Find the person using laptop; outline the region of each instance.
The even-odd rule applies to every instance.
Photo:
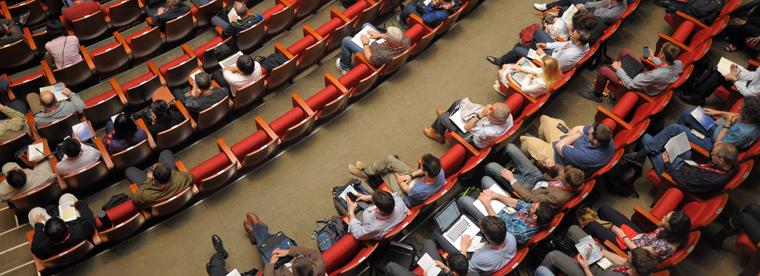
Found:
[[[504,164],[514,166],[514,170],[510,170],[495,161],[485,165],[486,174],[481,181],[481,189],[486,190],[497,183],[502,187],[515,192],[524,200],[528,202],[541,202],[546,203],[556,209],[560,208],[564,203],[575,195],[584,182],[585,178],[585,173],[579,169],[569,165],[562,166],[554,163],[551,159],[544,160],[539,166],[534,165],[514,144],[510,143],[505,147],[503,157],[498,159],[505,159]],[[549,174],[552,178],[547,178],[544,173]]]
[[[378,189],[373,192],[371,196],[362,194],[357,196],[357,201],[372,202],[375,208],[369,208],[362,211],[358,214],[356,214],[357,203],[351,200],[347,200],[347,207],[349,219],[348,226],[348,230],[357,240],[379,240],[383,239],[384,235],[406,218],[408,209],[402,198],[398,195],[394,194]]]
[[[95,219],[89,207],[86,202],[80,201],[72,194],[67,193],[62,195],[59,199],[58,205],[49,206],[45,209],[38,207],[33,208],[29,213],[29,223],[33,225],[34,231],[31,243],[31,251],[38,259],[46,259],[72,247],[85,240],[90,240],[95,229]],[[60,216],[59,206],[72,203],[76,211],[77,215],[73,220],[65,221]]]
[[[599,246],[604,257],[613,264],[605,269],[597,263],[591,264],[588,262],[587,257],[582,254],[572,257],[559,250],[549,252],[535,271],[534,275],[539,276],[553,276],[557,272],[570,276],[586,276],[590,275],[599,276],[647,276],[652,274],[656,269],[659,263],[659,259],[646,249],[640,248],[633,249],[627,257],[618,255],[606,249],[602,246]],[[573,243],[576,243],[583,238],[589,236],[579,227],[573,224],[568,231],[568,236]]]
[[[380,177],[385,183],[389,185],[394,193],[402,194],[404,203],[409,207],[420,204],[443,187],[446,180],[445,175],[438,158],[430,154],[426,154],[421,157],[421,169],[414,170],[396,156],[390,155],[383,159],[372,162],[367,165],[360,161],[348,165],[348,172],[360,179],[365,181],[370,177]]]
[[[214,71],[211,75],[214,80],[222,86],[227,87],[234,93],[236,93],[241,89],[246,87],[260,79],[263,75],[262,67],[260,63],[254,60],[248,55],[243,54],[238,57],[234,65],[230,66],[226,66],[221,64],[222,66],[221,70]]]
[[[681,48],[671,43],[667,42],[662,45],[659,55],[655,56],[650,54],[647,58],[650,62],[655,64],[656,68],[652,70],[643,70],[643,65],[634,57],[629,49],[625,48],[619,53],[618,60],[612,63],[611,66],[603,66],[597,72],[597,76],[592,91],[581,91],[580,95],[593,101],[600,102],[604,91],[607,86],[611,86],[610,91],[617,94],[611,95],[617,99],[621,98],[626,91],[631,90],[641,91],[650,96],[655,96],[660,94],[674,82],[678,79],[683,70],[683,64],[678,58],[681,53]]]
[[[439,253],[435,241],[428,239],[423,244],[421,254],[425,254],[429,255],[435,264],[441,271],[437,276],[475,276],[480,274],[469,270],[469,262],[466,256],[460,253],[452,254],[448,254],[447,258],[444,260]],[[404,267],[395,262],[391,261],[386,266],[386,271],[393,276],[416,276],[416,274],[407,267]]]
[[[100,152],[92,146],[82,143],[78,140],[73,138],[66,138],[61,144],[61,151],[66,155],[56,164],[56,170],[59,175],[64,176],[68,175],[81,169],[87,168],[100,160],[101,156]]]
[[[516,254],[517,248],[517,243],[514,236],[508,232],[504,221],[495,216],[487,216],[480,219],[476,225],[469,225],[483,234],[477,236],[484,244],[473,252],[471,249],[475,235],[462,234],[457,239],[459,242],[455,245],[452,240],[447,239],[441,231],[433,230],[432,237],[436,244],[450,255],[459,254],[469,257],[469,271],[479,273],[492,273],[502,268],[511,261]],[[451,204],[455,209],[457,204]]]
[[[513,118],[509,106],[502,102],[496,102],[491,104],[483,105],[472,103],[467,97],[454,102],[446,111],[440,108],[436,110],[437,118],[430,127],[423,130],[424,135],[430,139],[442,144],[445,142],[444,134],[447,130],[455,132],[466,139],[476,147],[481,149],[489,147],[499,138],[511,128],[513,124]]]

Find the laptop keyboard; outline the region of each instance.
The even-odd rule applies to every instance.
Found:
[[[447,238],[451,240],[452,241],[454,241],[459,237],[467,230],[470,225],[468,221],[467,221],[463,219],[461,220],[460,220],[453,226],[449,229],[446,234]]]

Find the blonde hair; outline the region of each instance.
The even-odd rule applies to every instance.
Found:
[[[552,89],[553,85],[562,77],[562,72],[559,66],[558,60],[551,56],[547,55],[542,58],[542,64],[543,76],[545,84],[548,89]]]

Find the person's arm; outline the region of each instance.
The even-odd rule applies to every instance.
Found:
[[[362,52],[367,60],[371,60],[372,52],[371,54],[370,43],[370,38],[366,36],[361,36],[360,40],[361,40],[362,45],[361,45],[363,49]]]
[[[574,133],[575,134],[568,135],[556,143],[555,148],[556,152],[562,157],[565,158],[565,153],[562,151],[568,148],[572,148],[572,144],[584,134],[580,134]]]
[[[618,227],[613,225],[611,229],[611,230],[617,237],[621,238],[629,250],[632,250],[637,248],[638,246],[631,241],[631,240],[625,233],[622,229]]]
[[[271,263],[267,263],[264,268],[263,275],[264,276],[272,276],[276,275],[274,273],[275,269],[275,265]]]
[[[25,119],[25,115],[13,109],[8,106],[1,104],[0,105],[0,110],[4,115],[10,119],[17,119],[15,118]]]
[[[532,74],[537,76],[542,74],[543,73],[543,69],[539,67],[529,66],[519,66],[519,71],[529,74]]]
[[[82,114],[85,106],[84,102],[81,100],[80,96],[76,93],[71,92],[71,90],[67,88],[65,88],[63,94],[69,97],[69,101],[74,105],[78,114]]]
[[[616,69],[616,74],[626,88],[633,90],[642,90],[650,85],[657,80],[654,75],[658,72],[656,69],[651,71],[642,72],[638,74],[632,79],[625,71],[622,67]]]
[[[82,224],[86,229],[90,230],[95,228],[95,219],[91,210],[86,202],[80,200],[75,203],[75,208],[79,211],[80,217],[79,219],[81,220]]]
[[[753,90],[749,88],[749,83],[756,80],[760,77],[760,70],[751,71],[741,70],[735,82],[734,80],[734,84],[739,93],[745,97],[747,97],[758,94],[760,91]]]
[[[468,132],[474,128],[479,121],[488,115],[491,110],[488,109],[484,107],[476,116],[471,118],[465,123],[464,128]]]
[[[479,195],[478,200],[483,204],[485,209],[488,216],[494,216],[497,214],[491,205],[491,200],[495,198],[495,194],[490,190],[485,190]]]
[[[578,254],[576,260],[577,260],[579,265],[582,269],[585,276],[593,276],[593,274],[590,269],[590,267],[587,260],[583,254]]]
[[[627,259],[624,257],[610,251],[604,248],[601,248],[601,251],[604,257],[608,259],[611,262],[616,265],[623,265],[627,263]]]

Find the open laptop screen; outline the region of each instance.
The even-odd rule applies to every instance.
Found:
[[[454,202],[449,203],[443,211],[436,216],[436,221],[441,231],[445,232],[461,215],[455,200]]]

